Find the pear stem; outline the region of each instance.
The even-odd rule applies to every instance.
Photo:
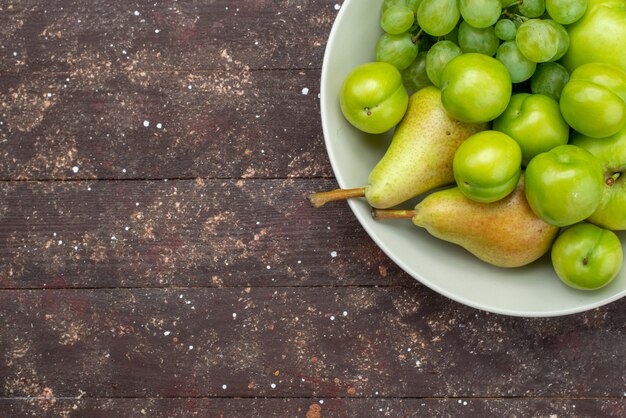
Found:
[[[358,187],[360,188],[346,189],[339,189],[323,192],[314,193],[309,195],[308,196],[310,203],[316,208],[318,208],[329,202],[340,200],[344,200],[352,198],[363,197],[365,196],[366,187]]]
[[[384,209],[380,209],[372,208],[372,216],[375,220],[394,219],[405,219],[412,218],[415,214],[415,210],[400,210]]]

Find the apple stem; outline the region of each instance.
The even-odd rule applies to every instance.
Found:
[[[352,198],[363,197],[365,196],[366,187],[358,187],[360,188],[346,189],[339,189],[323,192],[314,193],[307,196],[313,207],[318,208],[324,205],[329,202],[340,200],[344,200]]]
[[[402,210],[384,209],[380,209],[372,208],[372,216],[375,220],[394,219],[405,219],[412,218],[415,214],[415,210]]]

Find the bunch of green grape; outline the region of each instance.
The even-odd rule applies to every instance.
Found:
[[[405,87],[413,92],[429,85],[440,87],[440,76],[446,64],[455,57],[464,53],[479,53],[494,57],[505,65],[509,72],[515,90],[546,94],[558,100],[562,89],[569,79],[568,71],[557,62],[569,48],[569,36],[564,26],[575,22],[583,16],[587,8],[587,0],[383,0],[380,23],[384,32],[379,38],[375,47],[376,60],[392,64],[401,71]]]

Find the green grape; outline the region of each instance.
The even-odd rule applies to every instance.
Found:
[[[558,43],[559,47],[555,56],[551,61],[555,61],[563,57],[567,51],[569,47],[570,41],[569,35],[567,31],[564,26],[558,23],[551,19],[544,19],[544,22],[553,28],[557,32],[558,36]]]
[[[494,28],[496,36],[500,39],[506,41],[510,41],[515,40],[517,30],[517,26],[512,20],[508,19],[500,19],[496,24]]]
[[[494,25],[499,18],[502,12],[502,8],[500,0],[460,0],[459,5],[461,15],[467,23],[476,28],[485,28]]]
[[[408,7],[415,13],[417,13],[418,8],[421,3],[422,0],[406,0],[407,4],[407,8]]]
[[[563,66],[555,62],[547,62],[539,64],[530,80],[530,89],[533,94],[543,94],[551,97],[558,101],[560,98],[561,92],[569,80],[569,71]]]
[[[458,0],[422,0],[417,12],[417,20],[420,27],[423,31],[432,36],[444,36],[454,29],[460,18],[460,13],[458,5]]]
[[[545,0],[523,0],[518,4],[517,8],[519,12],[524,16],[531,18],[536,18],[542,16],[545,12],[546,9]]]
[[[569,45],[569,37],[565,28],[561,25],[549,19],[531,19],[522,23],[517,31],[516,38],[516,42],[519,49],[526,58],[537,63],[541,62],[556,61],[564,55]]]
[[[426,73],[426,61],[427,51],[420,51],[414,61],[401,73],[404,86],[414,92],[418,91],[425,87],[429,86],[433,84]]]
[[[396,5],[389,8],[383,12],[380,23],[383,30],[390,34],[400,34],[409,30],[412,26],[414,22],[414,14],[406,5]]]
[[[375,47],[376,60],[382,62],[386,62],[393,65],[400,71],[408,67],[416,57],[418,53],[418,46],[413,41],[411,33],[406,33],[395,35],[385,33],[379,37]]]
[[[447,63],[454,58],[462,54],[462,52],[458,45],[450,41],[443,40],[438,42],[428,50],[426,58],[426,72],[431,82],[437,87],[441,87],[440,77],[443,70]]]
[[[546,9],[551,18],[556,22],[565,25],[573,23],[579,20],[584,14],[587,9],[588,4],[588,0],[545,0]]]
[[[407,2],[407,0],[384,0],[382,6],[382,12],[386,11],[389,8],[395,6],[406,6]]]
[[[495,33],[495,30],[493,26],[486,28],[475,28],[463,21],[459,24],[458,40],[460,48],[464,53],[475,52],[490,56],[493,56],[496,52],[500,42]]]
[[[513,83],[519,83],[528,80],[534,73],[538,63],[529,60],[520,52],[515,41],[506,41],[499,46],[495,57],[507,67]]]

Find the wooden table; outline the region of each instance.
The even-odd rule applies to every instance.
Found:
[[[626,416],[626,299],[576,316],[542,319],[523,319],[486,313],[452,302],[421,285],[400,270],[369,239],[345,204],[333,204],[321,210],[310,209],[304,195],[336,186],[323,143],[318,102],[321,63],[327,37],[341,3],[337,1],[257,0],[160,0],[129,2],[121,0],[3,0],[0,4],[0,248],[0,416],[121,417],[374,417],[378,416],[617,417]]]

